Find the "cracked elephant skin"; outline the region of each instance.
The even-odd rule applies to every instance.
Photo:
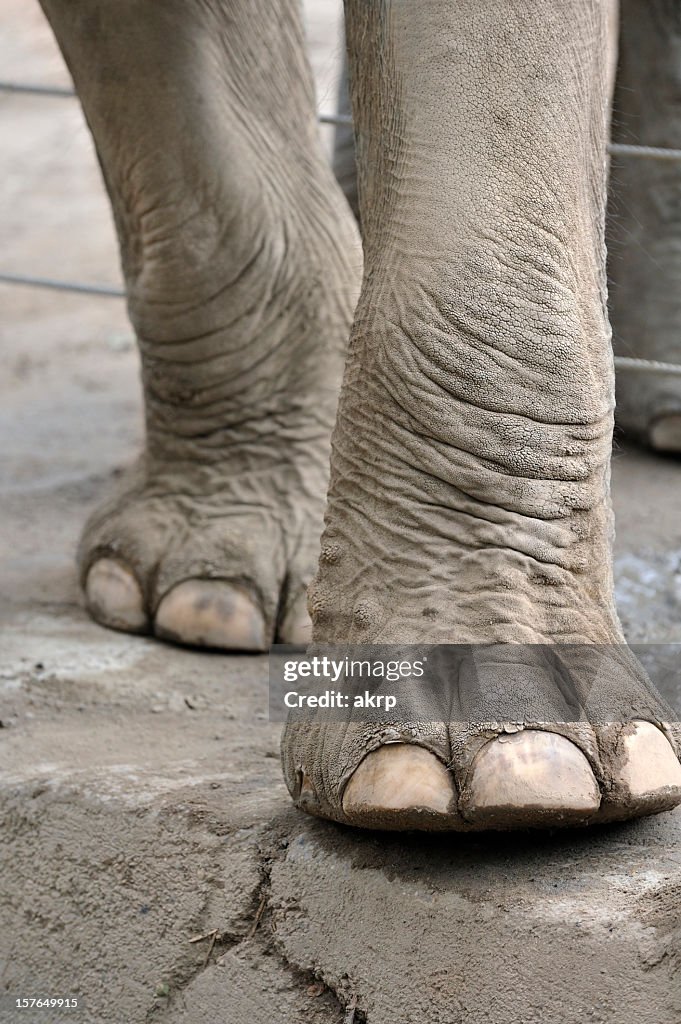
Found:
[[[292,0],[203,0],[198,4],[41,0],[72,73],[94,139],[117,228],[130,314],[139,341],[147,428],[145,453],[86,525],[78,554],[88,610],[102,625],[200,647],[261,652],[273,642],[459,644],[514,648],[504,672],[516,706],[532,705],[536,680],[525,657],[535,645],[606,645],[616,652],[617,670],[606,686],[611,720],[565,719],[557,677],[543,674],[550,712],[539,720],[495,703],[494,672],[479,674],[485,725],[449,721],[332,726],[289,722],[281,742],[284,772],[292,797],[305,810],[352,824],[389,828],[476,829],[579,824],[652,813],[681,802],[681,770],[672,712],[653,692],[624,642],[613,598],[609,472],[615,394],[605,274],[606,149],[614,23],[611,0],[430,0],[346,0],[348,63],[355,131],[363,268],[356,222],[321,152],[298,5]]]

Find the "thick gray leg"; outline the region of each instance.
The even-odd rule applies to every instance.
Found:
[[[462,666],[443,698],[440,721],[421,721],[416,683],[413,721],[288,726],[283,746],[286,777],[294,799],[311,812],[373,827],[455,829],[558,824],[648,813],[681,801],[681,767],[661,728],[634,719],[663,717],[663,705],[647,698],[641,671],[626,652],[602,684],[612,728],[571,718],[555,671],[536,674],[530,661],[537,644],[618,647],[623,642],[612,593],[608,476],[614,399],[612,357],[605,303],[604,206],[609,93],[606,55],[610,5],[597,0],[396,0],[384,3],[348,0],[346,8],[358,153],[360,214],[367,267],[354,323],[334,437],[329,498],[319,572],[310,593],[315,639],[322,643],[471,644],[481,654],[476,673]],[[582,663],[587,691],[595,681],[588,656]]]
[[[216,648],[265,649],[276,635],[288,639],[305,636],[305,589],[316,560],[327,474],[328,444],[359,271],[355,226],[319,147],[312,87],[296,0],[211,0],[197,4],[176,0],[42,0],[70,69],[94,138],[118,231],[130,316],[139,340],[147,424],[147,452],[124,484],[87,524],[80,548],[81,573],[90,611],[105,625]]]

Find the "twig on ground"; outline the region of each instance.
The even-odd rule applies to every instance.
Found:
[[[189,942],[192,944],[212,938],[217,933],[218,929],[214,929],[204,934],[195,936],[189,939]]]
[[[210,939],[210,942],[204,962],[204,968],[208,965],[213,949],[216,943],[222,940],[222,936],[218,928],[207,933],[190,938],[189,942],[193,944]]]
[[[246,936],[247,940],[253,937],[256,931],[265,908],[266,902],[265,897],[262,897],[251,926]]]

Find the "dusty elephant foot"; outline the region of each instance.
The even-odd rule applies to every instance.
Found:
[[[285,0],[188,5],[179,0],[135,7],[134,17],[124,18],[111,5],[96,6],[99,30],[93,37],[91,5],[44,0],[44,6],[70,69],[93,137],[117,228],[129,315],[139,343],[146,424],[146,454],[108,503],[91,516],[79,548],[80,575],[89,611],[102,624],[194,645],[249,651],[264,650],[273,639],[304,640],[308,631],[304,592],[316,561],[328,472],[328,453],[348,335],[361,275],[361,253],[356,225],[331,172],[318,135],[313,85],[298,6]],[[102,89],[101,67],[112,71]]]
[[[246,223],[239,264],[234,268],[231,236],[223,261],[191,269],[173,289],[172,274],[163,266],[156,281],[148,268],[144,293],[130,305],[140,343],[147,426],[147,452],[106,504],[95,512],[85,529],[79,551],[81,580],[89,613],[102,625],[194,646],[249,652],[265,651],[272,642],[303,643],[311,637],[305,590],[316,568],[328,475],[329,443],[359,268],[354,224],[327,171],[328,204],[310,215],[292,205],[261,217],[259,195],[250,198],[256,210],[251,218],[266,240],[249,236]],[[193,229],[217,232],[210,213]]]
[[[305,590],[315,571],[328,475],[328,449],[359,267],[355,231],[349,210],[334,208],[341,195],[331,192],[327,208],[305,217],[294,206],[280,211],[281,223],[253,218],[271,245],[245,237],[246,269],[231,267],[229,252],[216,280],[215,266],[195,268],[171,298],[165,266],[155,283],[164,303],[146,293],[131,306],[141,348],[148,450],[86,526],[79,549],[81,580],[89,613],[102,625],[194,646],[250,652],[265,651],[272,642],[303,643],[311,637]],[[277,233],[287,234],[287,248],[275,245]],[[202,305],[195,296],[211,295]]]
[[[94,619],[106,627],[136,633],[152,633],[160,638],[193,646],[242,651],[265,651],[272,642],[305,643],[310,637],[310,622],[306,607],[306,588],[313,571],[321,522],[324,478],[323,465],[287,466],[283,455],[278,466],[251,477],[214,467],[208,472],[185,470],[178,481],[171,469],[152,475],[140,464],[110,501],[92,517],[85,530],[79,554],[86,604]]]
[[[283,771],[294,802],[305,811],[352,825],[376,828],[462,831],[573,826],[627,819],[670,809],[681,802],[681,773],[671,711],[655,693],[623,640],[612,589],[608,477],[612,424],[607,384],[593,395],[580,386],[578,365],[554,384],[542,378],[527,409],[502,371],[472,346],[447,311],[424,322],[416,305],[408,334],[361,300],[343,389],[334,439],[331,480],[319,568],[309,592],[314,645],[359,645],[416,645],[452,645],[463,652],[438,714],[424,722],[417,682],[409,695],[414,713],[376,725],[353,717],[346,723],[288,721],[282,744]],[[441,292],[454,294],[462,272],[458,266]],[[492,274],[485,282],[488,294],[503,284]],[[488,326],[490,346],[497,340],[495,322]],[[592,358],[586,348],[575,360]]]
[[[609,729],[609,744],[599,745],[597,734],[586,735],[583,727],[571,737],[555,732],[532,727],[476,741],[477,752],[465,759],[451,753],[460,740],[454,727],[449,727],[452,746],[448,756],[439,736],[422,734],[420,741],[430,741],[428,749],[405,738],[359,754],[363,742],[356,730],[321,729],[315,739],[318,750],[289,724],[284,741],[284,761],[291,791],[297,805],[308,812],[356,826],[390,830],[469,831],[567,827],[633,818],[668,810],[681,803],[681,768],[675,750],[662,728],[641,719]],[[349,756],[355,767],[343,776],[337,768]],[[289,759],[293,749],[297,756],[297,769]]]
[[[408,696],[415,712],[377,726],[353,717],[346,724],[289,721],[281,744],[285,775],[293,799],[303,810],[353,825],[384,829],[469,830],[561,827],[627,819],[670,809],[681,802],[681,767],[671,726],[672,712],[656,694],[622,638],[612,592],[607,481],[611,420],[607,412],[567,425],[553,422],[546,405],[545,422],[522,423],[519,415],[468,407],[432,389],[425,399],[417,362],[391,324],[389,340],[352,350],[350,373],[354,387],[343,391],[336,430],[331,485],[319,569],[309,591],[315,644],[324,645],[371,645],[452,645],[462,653],[442,699],[441,718],[422,722],[423,699],[416,681]],[[522,442],[505,449],[498,440],[518,430]],[[374,352],[390,354],[378,369]],[[410,367],[406,382],[395,367]],[[412,429],[417,418],[429,431]],[[460,342],[452,331],[452,349]]]
[[[345,723],[327,721],[319,711],[313,721],[290,718],[281,741],[284,772],[293,799],[303,811],[356,826],[394,830],[467,831],[570,827],[630,819],[669,810],[681,803],[681,765],[678,758],[679,726],[666,724],[673,716],[626,647],[492,644],[459,648],[464,652],[447,662],[447,673],[435,689],[420,682],[397,689],[401,721],[374,723],[353,710]],[[435,710],[434,697],[443,720],[421,721],[418,713]],[[367,658],[369,649],[357,647],[356,657]],[[409,655],[400,644],[400,659]],[[314,654],[328,653],[315,645]]]
[[[333,441],[329,495],[319,568],[309,597],[315,655],[331,644],[359,652],[365,645],[450,646],[459,652],[432,708],[416,680],[400,690],[400,715],[375,723],[353,711],[348,721],[303,720],[292,710],[281,744],[285,779],[295,803],[305,811],[353,825],[397,829],[475,830],[580,825],[649,814],[681,804],[681,773],[669,707],[655,694],[624,641],[614,602],[611,559],[612,522],[609,489],[615,382],[605,305],[604,222],[607,99],[602,44],[607,40],[606,5],[592,5],[583,19],[560,4],[521,4],[534,29],[511,25],[501,5],[422,4],[390,4],[387,18],[373,5],[347,0],[345,7],[351,70],[356,136],[369,143],[358,147],[361,215],[367,264],[355,317]],[[481,36],[528,58],[493,67]],[[499,95],[512,96],[517,106],[500,116]],[[569,54],[559,41],[569,29],[576,49]]]

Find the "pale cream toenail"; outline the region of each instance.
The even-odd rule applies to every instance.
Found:
[[[681,765],[671,745],[661,730],[651,723],[644,721],[632,722],[632,728],[626,732],[621,741],[624,755],[624,761],[618,772],[618,780],[625,788],[630,796],[635,799],[656,797],[670,788],[678,790],[681,798]]]
[[[278,642],[285,644],[306,645],[312,641],[312,623],[307,608],[306,595],[301,595],[294,603],[285,616],[278,630]]]
[[[524,730],[496,738],[484,746],[475,758],[470,784],[461,805],[462,814],[469,820],[489,820],[498,825],[531,823],[548,815],[558,820],[590,815],[597,811],[600,804],[600,791],[588,761],[580,749],[566,738],[557,734],[538,730]]]
[[[454,805],[455,795],[452,779],[442,762],[432,753],[420,746],[399,743],[384,746],[368,754],[357,768],[347,784],[343,798],[343,809],[348,814],[375,814],[416,810],[445,814],[449,813]]]
[[[223,649],[256,652],[266,650],[268,645],[263,614],[252,598],[243,590],[232,584],[222,581],[196,579],[183,581],[171,589],[163,598],[156,613],[154,628],[156,634],[160,637],[191,645]]]
[[[86,601],[90,612],[97,621],[112,628],[132,632],[145,632],[148,627],[148,619],[144,609],[142,592],[132,572],[115,559],[103,558],[95,562],[88,571],[85,586]]]
[[[649,443],[652,448],[660,452],[681,453],[681,413],[667,413],[659,416],[650,423],[648,435]]]

